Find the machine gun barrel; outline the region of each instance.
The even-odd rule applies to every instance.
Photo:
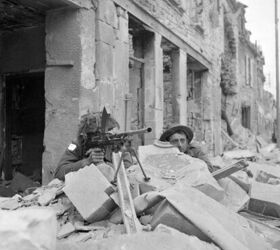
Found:
[[[117,137],[120,138],[134,135],[148,133],[152,131],[152,128],[150,127],[146,127],[148,128],[144,128],[137,130],[132,130],[120,133],[113,134]]]

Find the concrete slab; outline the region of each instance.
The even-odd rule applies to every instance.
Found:
[[[141,193],[152,191],[161,191],[179,182],[183,185],[187,185],[195,187],[213,198],[217,200],[223,199],[224,191],[210,173],[205,162],[201,160],[179,152],[177,148],[168,143],[161,143],[152,145],[144,146],[139,146],[139,156],[146,173],[152,179],[148,182],[145,182],[139,168],[136,168],[136,180],[139,184]]]
[[[83,168],[76,172],[72,172],[66,175],[65,180],[65,186],[63,190],[67,196],[79,212],[84,219],[90,222],[98,221],[104,219],[116,206],[112,199],[109,196],[112,191],[112,186],[99,170],[93,164]]]
[[[194,225],[218,246],[222,249],[226,250],[245,249],[259,250],[272,249],[271,245],[265,242],[265,240],[255,233],[246,219],[231,211],[219,203],[194,188],[185,186],[186,187],[174,186],[173,187],[162,192],[161,195],[165,197],[170,204],[170,209],[174,208],[184,217]]]

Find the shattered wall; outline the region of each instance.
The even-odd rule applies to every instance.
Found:
[[[259,50],[258,46],[250,41],[250,32],[245,27],[245,7],[243,4],[237,3],[236,10],[231,12],[227,11],[225,15],[224,23],[225,27],[224,34],[224,39],[225,43],[222,61],[221,86],[223,92],[222,105],[222,109],[225,111],[234,134],[232,137],[236,142],[247,145],[254,141],[254,135],[263,134],[263,119],[259,113],[263,111],[263,99],[261,98],[263,91],[263,84],[265,80],[263,74],[263,66],[264,62],[261,50]],[[226,131],[226,126],[224,120],[222,128]],[[225,147],[227,142],[223,141]]]

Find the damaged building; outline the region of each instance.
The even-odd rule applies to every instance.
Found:
[[[0,3],[0,132],[1,167],[6,179],[11,179],[15,169],[29,175],[42,176],[42,182],[47,183],[51,180],[58,161],[66,147],[75,137],[79,118],[89,110],[101,111],[104,106],[119,122],[122,130],[137,129],[148,126],[153,128],[153,132],[135,140],[136,145],[150,144],[170,125],[180,123],[192,127],[195,132],[195,140],[207,146],[208,151],[214,155],[220,154],[224,150],[225,139],[240,133],[242,128],[248,129],[255,134],[266,134],[265,138],[269,139],[268,129],[273,126],[274,114],[269,113],[268,104],[273,108],[272,96],[263,90],[264,77],[262,70],[264,59],[260,49],[250,42],[249,33],[245,28],[245,6],[233,0],[166,0],[162,1],[148,0],[36,0],[5,0]],[[233,133],[228,135],[221,114],[223,109]]]

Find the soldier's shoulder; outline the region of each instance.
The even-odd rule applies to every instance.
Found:
[[[72,141],[69,145],[68,143],[67,150],[67,151],[75,153],[73,152],[76,152],[80,150],[80,146],[78,142],[76,141]]]

